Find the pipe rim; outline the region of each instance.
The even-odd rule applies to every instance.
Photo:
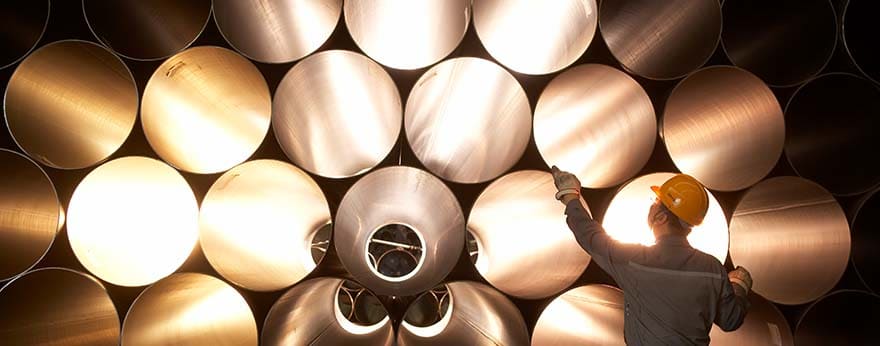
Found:
[[[29,54],[35,50],[44,37],[47,30],[51,12],[51,0],[46,0],[46,18],[44,21],[43,28],[31,47],[25,51],[22,55],[17,58],[12,60],[5,64],[0,65],[0,70],[7,68],[25,59]]]

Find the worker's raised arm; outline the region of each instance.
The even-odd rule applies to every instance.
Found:
[[[718,304],[718,311],[715,317],[714,323],[718,325],[723,331],[732,331],[738,329],[743,322],[749,308],[748,293],[752,285],[752,281],[749,273],[743,267],[737,267],[735,270],[728,273],[729,281],[725,280],[722,284],[721,292]]]

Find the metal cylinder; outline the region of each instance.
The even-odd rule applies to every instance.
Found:
[[[872,345],[877,343],[877,313],[880,309],[880,296],[860,291],[844,290],[832,293],[812,304],[798,322],[795,334],[795,342],[797,346],[830,345]]]
[[[330,36],[336,27],[342,10],[342,0],[333,0],[317,2],[306,0],[283,1],[277,0],[213,0],[213,16],[221,33],[230,45],[244,55],[255,60],[268,63],[285,63],[300,59],[317,50]]]
[[[26,271],[38,263],[51,247],[62,222],[59,211],[61,207],[54,185],[41,167],[23,155],[6,149],[0,149],[0,190],[0,281],[5,281]]]
[[[86,274],[63,268],[42,268],[24,274],[15,278],[0,289],[0,339],[6,345],[56,345],[60,346],[87,345],[118,345],[120,338],[120,324],[115,307],[104,286],[96,279]]]
[[[755,74],[771,86],[790,86],[799,84],[815,75],[827,65],[831,58],[837,42],[837,18],[831,0],[791,0],[771,1],[747,0],[745,1],[727,1],[722,5],[723,27],[721,38],[722,48],[731,62]]]
[[[308,280],[298,284],[289,290],[273,305],[266,318],[261,335],[262,345],[393,345],[394,333],[391,322],[382,306],[369,291],[359,291],[355,300],[344,292],[350,288],[358,289],[356,284],[338,278],[322,277]],[[352,321],[352,312],[370,308],[377,317],[384,315],[379,321]],[[362,297],[372,297],[370,305]]]
[[[490,287],[476,282],[458,281],[445,284],[448,295],[448,304],[440,319],[435,323],[425,326],[414,325],[405,318],[398,331],[397,341],[400,346],[437,345],[528,345],[529,339],[526,323],[516,306],[501,293]]]
[[[85,268],[105,281],[122,286],[143,286],[154,282],[172,273],[188,258],[198,240],[198,206],[192,190],[186,181],[177,171],[160,161],[144,157],[124,157],[106,163],[96,168],[81,181],[73,193],[68,210],[67,231],[73,252]]]
[[[754,293],[749,295],[750,306],[742,325],[734,331],[724,332],[715,324],[710,332],[711,344],[720,346],[759,345],[794,346],[794,337],[785,317],[774,304]]]
[[[875,15],[880,9],[876,1],[866,0],[849,0],[845,7],[842,26],[844,47],[860,72],[875,82],[880,83],[880,53],[876,48],[876,35],[877,25]]]
[[[653,173],[638,177],[623,185],[616,193],[608,206],[602,221],[603,227],[612,238],[625,243],[635,243],[650,246],[656,242],[653,232],[647,222],[647,216],[656,194],[651,190],[651,186],[660,186],[675,174],[671,173]],[[715,257],[722,263],[726,261],[728,249],[728,222],[723,210],[713,194],[707,191],[709,198],[709,204],[707,213],[703,223],[693,228],[687,239],[693,247]]]
[[[865,192],[880,184],[880,161],[865,158],[873,156],[880,144],[880,138],[876,135],[880,130],[880,88],[868,80],[849,74],[835,73],[820,76],[808,82],[798,89],[788,103],[785,114],[787,139],[785,145],[786,156],[797,174],[820,184],[836,195],[853,195]]]
[[[749,270],[754,281],[753,291],[774,302],[793,305],[806,303],[820,297],[834,287],[847,267],[850,251],[850,232],[846,216],[840,206],[827,190],[812,182],[798,177],[776,177],[761,182],[746,192],[734,211],[730,225],[730,254],[732,262]]]
[[[483,59],[466,57],[447,60],[433,67],[420,77],[407,99],[404,122],[407,139],[415,154],[428,170],[444,179],[460,183],[476,183],[488,181],[499,176],[509,169],[520,159],[529,141],[531,126],[530,106],[526,94],[515,78],[498,65]]]
[[[181,51],[190,45],[201,33],[209,20],[212,4],[211,0],[189,0],[185,1],[167,0],[153,0],[149,1],[133,0],[83,0],[82,6],[86,21],[94,36],[105,45],[120,55],[137,60],[155,60],[164,58]]]
[[[474,24],[477,34],[489,53],[498,61],[509,68],[521,73],[538,75],[556,72],[574,63],[586,50],[594,38],[597,24],[597,5],[595,0],[564,0],[544,2],[538,2],[526,0],[477,0],[473,2]]]
[[[51,43],[36,50],[18,66],[9,81],[5,95],[5,116],[11,135],[21,149],[36,160],[48,166],[61,169],[77,169],[92,166],[106,159],[123,144],[134,126],[138,109],[138,91],[131,73],[123,62],[111,52],[94,43],[75,40],[65,40]]]
[[[774,94],[761,80],[745,70],[728,66],[714,66],[699,70],[681,81],[672,92],[665,107],[661,127],[661,135],[671,158],[680,171],[693,176],[710,189],[728,191],[744,189],[758,182],[775,167],[781,155],[785,139],[785,125],[782,110]]]
[[[201,46],[188,49],[168,59],[154,72],[145,88],[141,110],[142,124],[148,142],[160,157],[178,169],[195,173],[215,173],[227,170],[249,158],[265,138],[269,127],[272,109],[272,101],[267,84],[259,70],[248,60],[234,52],[224,48],[212,46]]]
[[[564,214],[565,206],[553,198],[556,191],[551,173],[538,171],[518,171],[499,178],[486,188],[475,201],[466,226],[478,243],[478,253],[475,265],[480,274],[494,287],[510,295],[527,299],[537,299],[555,294],[570,286],[582,273],[590,261],[590,256],[580,247],[566,224]]]
[[[35,47],[42,37],[47,27],[50,9],[50,1],[30,1],[21,0],[17,1],[4,1],[0,6],[0,47],[4,47],[0,53],[0,70],[17,62],[29,53]]]
[[[360,48],[369,56],[383,65],[397,69],[417,69],[436,63],[451,53],[458,45],[464,36],[470,21],[470,0],[418,1],[370,0],[351,0],[345,2],[344,10],[345,20],[349,33]]]
[[[660,80],[677,79],[704,65],[714,52],[720,38],[722,27],[722,19],[720,2],[716,0],[670,0],[666,1],[644,0],[603,0],[600,4],[598,26],[610,51],[626,70],[646,78]]]
[[[122,328],[121,345],[257,345],[258,339],[257,327],[252,311],[242,296],[232,287],[220,280],[204,274],[186,273],[177,273],[157,282],[143,291],[132,304],[125,317]]]
[[[880,259],[877,255],[877,249],[880,244],[880,224],[880,190],[875,190],[860,200],[857,207],[856,212],[851,224],[852,238],[851,260],[858,275],[866,287],[876,293],[880,291]]]
[[[577,175],[583,186],[591,188],[603,188],[615,186],[637,174],[651,156],[656,139],[657,123],[653,106],[649,97],[642,87],[625,73],[609,66],[594,64],[587,64],[571,68],[552,80],[542,92],[537,104],[534,117],[534,134],[537,147],[545,162]]]
[[[535,326],[531,342],[532,346],[567,345],[624,345],[624,296],[622,291],[615,287],[597,284],[591,284],[571,289],[553,300],[542,312]]]
[[[334,244],[342,263],[358,282],[377,294],[401,296],[414,294],[425,291],[438,284],[450,271],[463,251],[465,220],[458,202],[453,194],[440,180],[428,173],[418,169],[404,166],[382,168],[362,178],[349,189],[340,204],[334,225]],[[380,272],[382,255],[391,254],[389,265],[396,264]]]
[[[286,74],[276,90],[273,102],[272,127],[281,147],[292,162],[312,173],[331,178],[344,178],[361,174],[373,168],[387,156],[397,141],[401,127],[402,109],[399,91],[394,82],[381,66],[361,54],[343,50],[332,50],[318,53],[298,63]]]
[[[219,273],[230,281],[245,288],[258,291],[273,291],[292,285],[306,276],[316,267],[317,261],[312,256],[312,249],[319,230],[330,222],[330,209],[320,187],[304,172],[290,164],[273,160],[257,160],[247,162],[232,169],[221,176],[206,194],[200,209],[200,243],[207,259]]]

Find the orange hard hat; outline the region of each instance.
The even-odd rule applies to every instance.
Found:
[[[651,188],[655,193],[662,204],[668,208],[672,213],[682,220],[693,226],[699,225],[703,220],[707,212],[708,206],[708,195],[702,184],[701,184],[694,178],[685,174],[677,174],[668,180],[661,186],[652,186]]]

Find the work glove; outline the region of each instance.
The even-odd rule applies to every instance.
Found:
[[[563,196],[570,194],[574,194],[579,196],[580,192],[581,184],[577,177],[571,173],[563,171],[554,165],[551,169],[551,172],[553,176],[555,185],[558,191],[554,197],[558,200],[562,200]]]
[[[729,272],[728,276],[731,283],[736,284],[743,288],[747,294],[751,290],[753,282],[750,273],[744,268],[738,265],[734,270]]]

